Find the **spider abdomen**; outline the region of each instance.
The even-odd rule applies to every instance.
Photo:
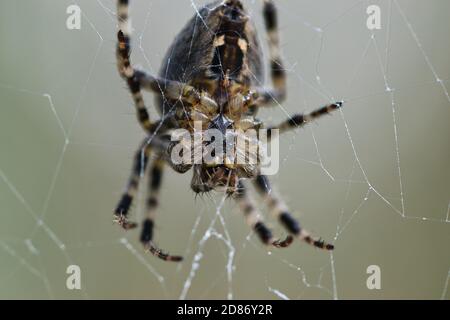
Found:
[[[229,88],[233,88],[233,93],[246,91],[251,87],[264,82],[264,73],[262,61],[262,55],[253,23],[239,1],[230,1],[225,5],[219,0],[202,8],[186,25],[176,38],[168,50],[161,67],[159,75],[163,78],[182,82],[193,86],[200,92],[205,91],[214,99],[218,100],[219,105],[225,103],[227,92],[224,92],[222,82],[226,78],[232,82]],[[157,102],[161,113],[167,115],[178,101],[165,101],[158,97]],[[191,107],[184,104],[184,108]]]

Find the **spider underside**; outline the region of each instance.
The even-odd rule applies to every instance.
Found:
[[[128,13],[128,0],[118,0],[117,8],[119,27],[116,56],[119,74],[127,83],[133,99],[139,123],[147,134],[136,154],[131,177],[114,213],[116,222],[126,230],[134,228],[138,225],[128,219],[130,208],[138,189],[142,174],[146,170],[152,154],[154,159],[149,170],[150,175],[145,217],[143,222],[140,239],[147,251],[166,261],[181,261],[183,257],[166,254],[152,243],[154,222],[164,166],[168,165],[181,174],[193,169],[191,187],[195,193],[200,193],[225,189],[226,193],[238,203],[249,226],[253,229],[264,244],[280,248],[287,247],[297,238],[320,249],[332,250],[334,246],[312,236],[293,218],[283,200],[272,190],[267,176],[261,174],[257,168],[240,165],[227,166],[223,164],[215,166],[183,164],[173,163],[170,154],[174,146],[170,139],[170,134],[174,129],[183,128],[194,134],[194,121],[201,120],[204,129],[213,128],[224,132],[228,129],[259,128],[263,125],[255,117],[259,108],[283,102],[286,96],[286,76],[280,54],[276,8],[272,0],[264,0],[263,13],[270,54],[270,71],[272,86],[268,88],[260,86],[264,75],[261,51],[253,24],[239,0],[216,1],[202,8],[187,24],[174,41],[167,54],[158,77],[134,68],[130,60],[130,35]],[[244,184],[245,179],[252,181],[256,189],[264,199],[274,217],[282,224],[289,234],[285,240],[274,238],[271,231],[264,223]],[[322,107],[308,114],[296,114],[278,125],[266,129],[279,129],[281,133],[304,125],[341,107],[341,102]],[[151,121],[143,99],[142,89],[155,93],[161,120]]]

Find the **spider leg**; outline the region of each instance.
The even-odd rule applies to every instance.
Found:
[[[254,181],[255,187],[260,192],[267,202],[272,213],[289,232],[301,240],[315,247],[326,250],[334,250],[334,245],[326,243],[321,239],[314,238],[310,233],[301,227],[297,220],[292,217],[282,199],[275,194],[272,190],[269,182],[266,176],[262,175],[258,175]]]
[[[287,238],[283,240],[275,239],[272,234],[272,232],[263,222],[254,204],[251,199],[248,195],[244,185],[240,180],[238,188],[238,192],[233,196],[239,205],[246,219],[247,223],[256,233],[262,242],[267,245],[271,245],[278,248],[283,248],[289,246],[293,241],[292,235],[287,237]]]
[[[134,222],[130,222],[127,216],[133,200],[137,192],[142,174],[145,172],[147,166],[151,148],[146,139],[145,139],[138,151],[136,153],[134,159],[132,171],[129,181],[125,190],[116,208],[114,213],[115,217],[114,222],[118,223],[122,227],[126,230],[133,229],[138,225]]]
[[[161,158],[157,158],[153,163],[150,173],[149,188],[149,193],[147,201],[147,213],[142,225],[140,240],[144,246],[144,248],[159,258],[166,261],[176,261],[174,262],[182,261],[183,258],[180,256],[173,256],[163,252],[163,251],[155,246],[152,241],[155,216],[156,210],[158,206],[158,198],[159,192],[161,185],[162,177],[164,166],[164,160]]]
[[[337,102],[332,104],[327,105],[315,110],[308,114],[296,114],[292,116],[287,120],[281,123],[276,126],[272,126],[267,128],[268,132],[273,129],[279,129],[281,133],[300,127],[302,127],[308,123],[309,123],[342,107],[343,103],[341,102]]]
[[[195,105],[200,104],[212,112],[218,109],[218,106],[216,102],[203,93],[201,93],[194,87],[184,83],[172,80],[163,79],[149,74],[142,70],[136,70],[136,78],[142,88],[160,95],[167,99],[174,100],[181,100],[190,104]]]
[[[278,104],[284,101],[287,93],[286,82],[286,74],[281,57],[281,53],[279,41],[278,24],[277,10],[273,0],[264,0],[263,9],[263,16],[268,39],[269,52],[270,56],[270,71],[273,87],[269,88],[260,87],[255,89],[249,104],[252,108],[257,108],[261,106],[268,105]]]
[[[188,163],[181,163],[175,162],[173,157],[172,152],[177,152],[173,149],[178,146],[180,142],[178,141],[171,141],[170,135],[165,134],[163,135],[156,135],[152,136],[150,143],[153,149],[158,153],[160,157],[164,160],[178,173],[184,174],[192,168],[192,163],[194,162]]]
[[[276,101],[281,102],[286,98],[286,75],[281,57],[279,39],[277,10],[273,0],[264,0],[263,14],[269,43],[271,75],[272,81],[274,88],[272,94],[271,100],[275,99]]]
[[[150,119],[147,109],[145,105],[139,81],[137,79],[135,69],[131,66],[130,57],[130,32],[128,22],[128,0],[119,0],[117,9],[119,22],[118,43],[117,42],[116,54],[117,66],[119,74],[126,80],[133,99],[137,114],[138,121],[146,132],[150,131],[152,125]]]
[[[141,88],[148,90],[161,95],[168,99],[177,100],[181,99],[193,105],[200,104],[215,111],[218,107],[216,102],[205,95],[199,92],[192,86],[176,81],[168,80],[155,77],[141,70],[137,70],[131,65],[130,56],[130,29],[128,17],[128,0],[118,0],[117,5],[118,20],[119,24],[118,39],[118,44],[116,52],[117,66],[120,75],[126,80],[133,97],[139,121],[144,130],[149,131],[151,126],[149,115],[144,103]]]

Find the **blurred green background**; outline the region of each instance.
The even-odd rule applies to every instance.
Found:
[[[297,243],[287,250],[267,251],[250,232],[235,204],[228,201],[220,208],[221,195],[196,199],[189,187],[190,173],[181,176],[167,169],[157,218],[156,243],[173,253],[184,253],[186,260],[180,265],[162,262],[142,251],[136,231],[125,233],[112,223],[112,211],[127,180],[133,154],[144,136],[134,116],[130,95],[116,72],[114,54],[116,28],[115,1],[2,0],[0,9],[0,298],[54,298],[58,299],[113,298],[157,299],[187,297],[193,299],[245,298],[338,299],[366,298],[371,299],[449,299],[447,287],[450,264],[450,227],[448,214],[450,197],[450,99],[447,92],[450,88],[450,2],[446,0],[422,1],[418,0],[328,1],[324,0],[278,1],[282,47],[289,79],[289,96],[283,107],[288,114],[307,111],[336,99],[346,101],[343,111],[301,130],[284,136],[281,144],[282,170],[271,180],[305,227],[326,239],[335,241],[336,249],[333,256]],[[176,34],[204,1],[172,0],[134,0],[131,5],[134,62],[156,73],[167,48]],[[66,269],[71,263],[81,267],[82,290],[66,289]],[[371,32],[366,26],[366,9],[371,3],[381,7],[381,29]],[[82,10],[81,30],[68,30],[66,8],[77,3]],[[370,264],[381,267],[381,290],[368,290],[366,269]],[[243,0],[258,29],[263,30],[260,1]],[[287,115],[276,106],[261,113],[260,118],[270,122],[282,121]],[[221,214],[213,229],[232,241],[225,242],[214,236],[201,241],[217,211]],[[137,221],[142,215],[145,190],[134,204],[132,215]],[[263,210],[269,224],[281,236],[284,231]],[[146,95],[154,119],[153,96]],[[258,34],[267,52],[264,31]]]

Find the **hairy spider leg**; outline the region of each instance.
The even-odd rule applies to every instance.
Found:
[[[140,240],[144,246],[144,248],[162,260],[178,262],[183,260],[183,257],[179,256],[174,256],[164,252],[160,249],[156,247],[152,241],[155,217],[156,210],[158,206],[158,198],[162,180],[165,161],[161,158],[156,158],[153,163],[150,174],[146,212],[146,216],[142,224]]]
[[[116,52],[117,66],[118,71],[122,78],[126,80],[133,99],[139,123],[145,131],[150,131],[151,127],[150,117],[144,102],[140,84],[137,78],[135,69],[131,66],[130,55],[130,33],[128,21],[128,0],[119,0],[118,3],[117,9],[119,24],[118,40]]]
[[[330,104],[317,109],[307,114],[293,114],[290,118],[275,126],[267,127],[268,138],[272,129],[279,129],[281,133],[294,129],[301,127],[325,115],[327,115],[336,110],[337,110],[343,106],[343,102],[335,102],[337,103]]]
[[[282,103],[286,98],[287,93],[286,74],[283,62],[281,57],[280,40],[278,30],[278,19],[276,6],[272,0],[264,0],[263,11],[263,16],[268,39],[270,66],[270,73],[273,87],[269,88],[261,87],[255,89],[253,98],[251,101],[255,103],[251,106],[257,108],[262,106],[278,104]]]
[[[283,201],[271,188],[269,181],[265,175],[259,175],[254,180],[255,188],[261,193],[268,205],[269,209],[274,217],[277,218],[287,231],[296,237],[312,246],[322,249],[329,250],[333,250],[334,246],[323,241],[323,240],[315,238],[307,231],[301,227],[299,223],[288,211],[287,207]]]
[[[137,224],[128,220],[128,214],[134,198],[136,196],[141,178],[146,169],[150,155],[151,147],[148,143],[147,139],[145,139],[138,150],[135,154],[132,168],[132,172],[125,190],[116,208],[114,213],[115,217],[114,221],[116,222],[126,230],[135,228]]]
[[[284,240],[279,240],[274,238],[270,229],[265,225],[252,200],[248,194],[244,184],[240,180],[237,193],[233,196],[239,205],[241,210],[245,216],[247,224],[251,227],[258,236],[263,243],[267,245],[271,245],[275,247],[282,248],[287,247],[293,242],[293,238],[289,236]]]

